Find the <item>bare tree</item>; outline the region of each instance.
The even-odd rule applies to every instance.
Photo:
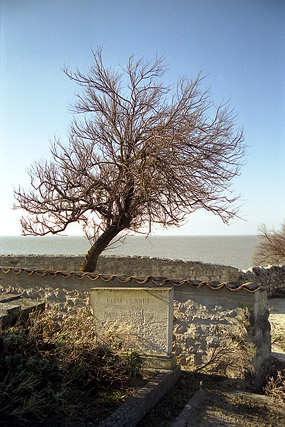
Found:
[[[261,226],[259,231],[260,241],[255,250],[253,257],[253,261],[254,265],[265,265],[272,264],[270,265],[278,264],[285,264],[285,223],[283,223],[279,232],[274,229],[270,230],[269,231],[265,225]]]
[[[117,235],[121,236],[128,231],[138,231],[145,225],[160,224],[165,227],[180,225],[187,215],[201,208],[216,214],[226,223],[237,214],[232,204],[238,198],[231,194],[230,185],[233,178],[238,175],[243,153],[243,133],[235,129],[235,119],[227,103],[217,106],[211,101],[208,91],[200,90],[202,77],[198,75],[194,80],[180,78],[175,87],[163,85],[162,80],[165,70],[162,58],[156,58],[152,63],[130,57],[126,69],[114,69],[103,66],[102,53],[100,49],[93,53],[94,63],[84,75],[78,70],[74,73],[65,68],[64,73],[82,88],[73,107],[75,112],[83,115],[82,120],[74,119],[69,131],[69,142],[66,146],[56,139],[51,147],[52,161],[38,161],[28,170],[31,178],[31,188],[28,192],[21,188],[15,189],[16,207],[27,211],[27,215],[22,217],[21,222],[24,234],[43,235],[63,232],[70,223],[81,222],[85,232],[91,239],[92,245],[81,266],[82,271],[94,271],[99,255]]]

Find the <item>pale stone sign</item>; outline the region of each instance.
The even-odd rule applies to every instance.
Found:
[[[95,320],[107,329],[119,327],[125,329],[126,334],[136,339],[136,345],[137,351],[146,354],[153,355],[170,356],[172,349],[173,319],[173,288],[151,288],[101,287],[91,289],[91,303]]]

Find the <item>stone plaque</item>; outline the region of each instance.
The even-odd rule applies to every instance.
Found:
[[[120,329],[121,333],[125,329],[125,335],[135,340],[136,350],[145,354],[162,355],[167,356],[171,355],[172,347],[173,321],[173,288],[137,288],[100,287],[91,289],[91,303],[95,320],[106,329]]]

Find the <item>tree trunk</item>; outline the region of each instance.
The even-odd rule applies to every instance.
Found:
[[[113,225],[103,233],[95,242],[91,247],[86,255],[83,260],[79,271],[88,272],[93,272],[95,271],[98,259],[99,256],[112,240],[122,229],[116,225]]]

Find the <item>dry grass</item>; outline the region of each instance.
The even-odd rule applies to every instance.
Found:
[[[278,359],[273,359],[272,366],[272,376],[268,379],[266,384],[264,388],[264,394],[270,397],[276,401],[285,403],[285,365],[284,361],[276,360]]]
[[[130,384],[132,379],[137,375],[140,367],[140,358],[134,353],[127,353],[123,356],[119,355],[118,349],[125,350],[124,345],[113,332],[104,334],[100,333],[100,341],[97,335],[93,317],[86,308],[73,313],[63,314],[51,309],[43,313],[35,313],[30,316],[29,324],[16,326],[2,332],[0,351],[0,426],[58,425],[63,426],[86,424],[86,420],[92,420],[96,422],[96,417],[104,417],[133,392],[133,388]]]
[[[119,334],[111,330],[98,336],[98,331],[89,310],[85,308],[66,314],[50,309],[43,313],[32,313],[28,324],[15,326],[2,332],[0,339],[0,426],[22,427],[35,426],[53,427],[76,426],[90,426],[98,424],[98,420],[108,415],[134,392],[133,379],[137,377],[140,367],[140,360],[137,354],[129,352],[134,343],[122,339]],[[197,369],[226,375],[229,369],[244,371],[245,367],[250,368],[246,362],[246,350],[244,343],[221,331],[217,331],[217,344],[213,349],[206,364]],[[217,380],[215,376],[190,372],[183,375],[178,385],[153,413],[152,417],[156,420],[153,424],[159,425],[157,420],[164,421],[164,415],[170,419],[182,409],[183,405],[200,387],[202,381],[208,383],[213,377],[215,385]],[[268,381],[264,390],[265,394],[284,403],[285,387],[284,368],[277,367],[274,374]],[[124,350],[125,356],[120,356]]]
[[[282,335],[278,334],[279,330],[277,333],[272,334],[272,344],[274,344],[282,349],[283,352],[285,352],[285,338],[284,334]]]
[[[281,371],[277,371],[277,372],[274,376],[270,377],[264,389],[266,395],[273,398],[273,399],[279,401],[283,401],[285,404],[285,370]]]
[[[227,377],[243,378],[253,375],[253,367],[250,361],[253,357],[250,353],[255,350],[253,344],[250,340],[246,341],[243,338],[231,333],[226,329],[220,328],[216,328],[216,338],[212,345],[212,348],[209,349],[207,361],[193,370],[193,373],[201,371],[205,373]]]

